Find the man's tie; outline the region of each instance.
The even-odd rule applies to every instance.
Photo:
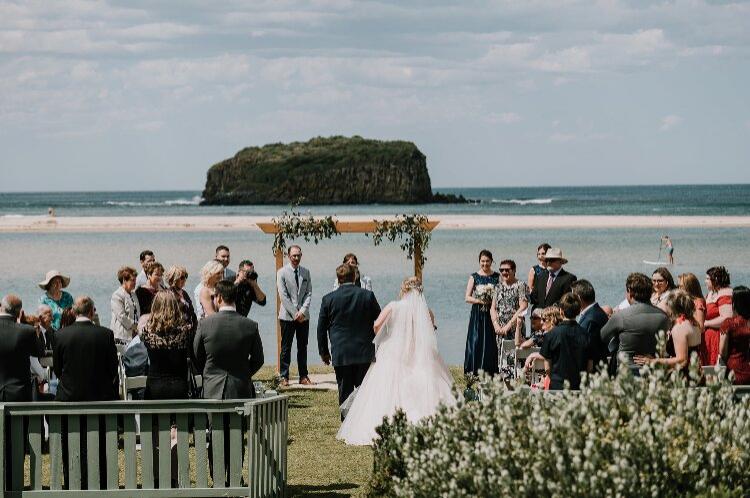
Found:
[[[294,271],[295,278],[295,282],[297,286],[298,291],[299,289],[299,272],[298,268],[295,268]]]
[[[545,297],[549,294],[551,288],[556,277],[556,274],[552,272],[549,273],[548,281],[546,286]]]

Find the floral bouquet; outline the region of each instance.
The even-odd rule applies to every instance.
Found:
[[[487,311],[491,303],[495,293],[495,286],[491,284],[486,284],[482,285],[477,285],[475,288],[475,297],[483,302],[481,306],[482,311]]]

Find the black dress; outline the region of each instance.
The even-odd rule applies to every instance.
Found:
[[[154,290],[143,286],[137,288],[135,292],[138,302],[141,316],[145,315],[150,313],[152,304],[155,297],[159,290]]]
[[[144,330],[142,338],[147,350],[149,358],[149,369],[146,382],[145,399],[149,400],[162,399],[188,399],[189,386],[188,381],[188,371],[189,339],[189,327],[183,327],[174,330],[156,334]]]

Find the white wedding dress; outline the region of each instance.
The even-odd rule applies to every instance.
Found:
[[[435,413],[439,403],[454,404],[455,399],[452,393],[452,376],[438,352],[434,329],[425,298],[419,290],[413,289],[398,301],[390,303],[391,311],[388,320],[376,337],[376,361],[372,363],[361,385],[343,405],[350,407],[336,437],[351,445],[369,445],[377,436],[375,428],[381,424],[384,416],[392,416],[398,408],[402,409],[411,423]]]

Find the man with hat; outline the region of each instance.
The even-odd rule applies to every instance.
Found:
[[[554,247],[548,249],[545,255],[544,261],[546,268],[534,281],[534,288],[531,295],[531,302],[535,308],[545,308],[553,305],[559,302],[562,296],[571,290],[571,284],[577,280],[576,276],[568,272],[561,267],[569,262],[563,256],[562,249]]]
[[[70,282],[70,278],[55,270],[50,270],[46,275],[44,280],[37,285],[46,292],[40,298],[40,303],[49,306],[52,312],[52,321],[51,325],[54,330],[60,329],[62,315],[64,310],[73,306],[73,298],[71,294],[61,289],[66,288]]]

